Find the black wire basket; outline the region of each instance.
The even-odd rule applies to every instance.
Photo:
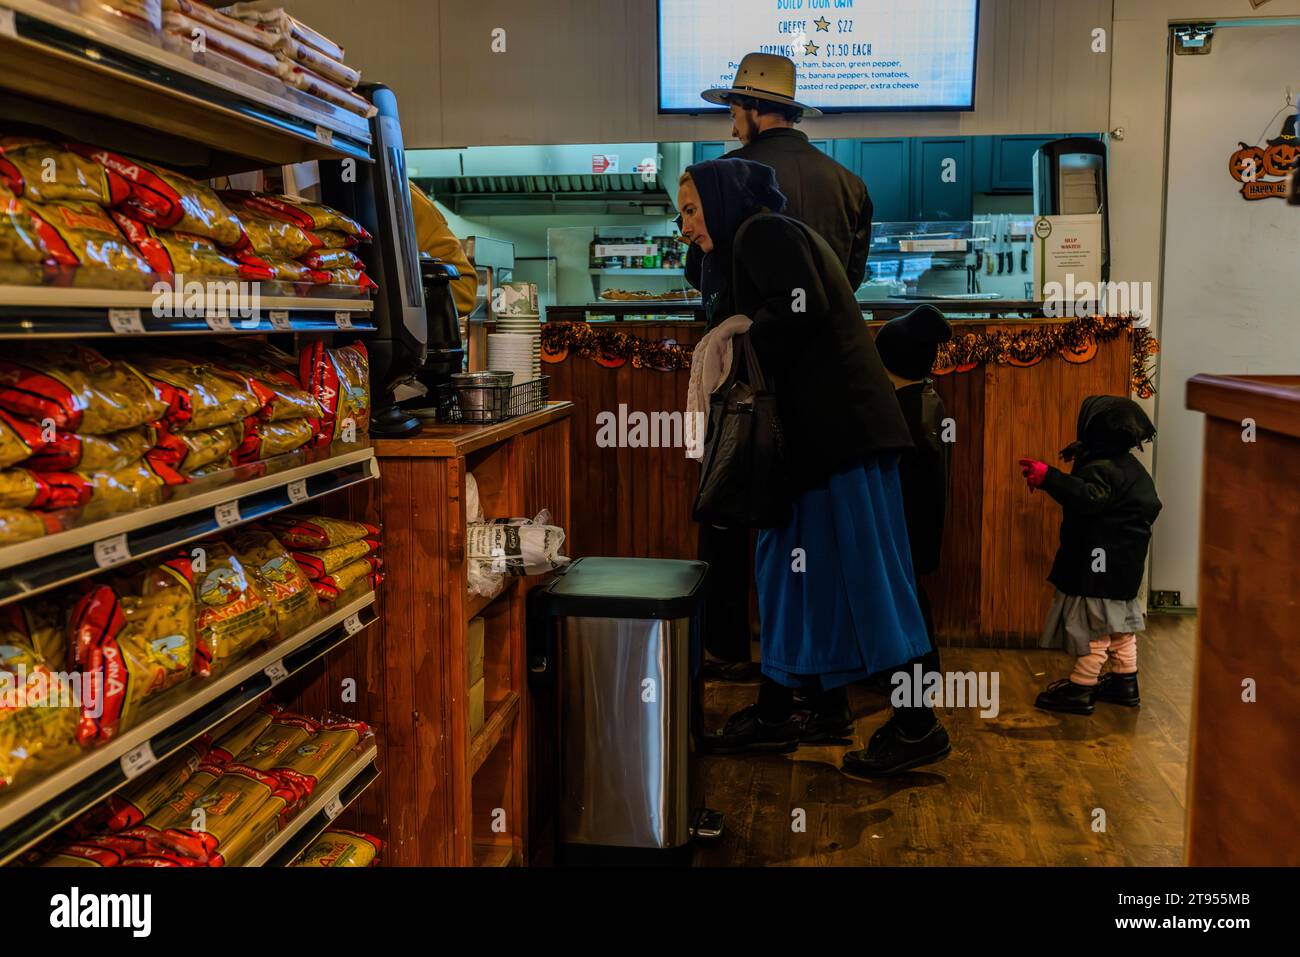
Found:
[[[549,396],[549,375],[537,379],[509,386],[473,386],[472,391],[476,393],[473,402],[462,402],[460,389],[451,382],[438,386],[437,415],[439,421],[457,424],[490,424],[500,422],[541,410],[547,403]]]

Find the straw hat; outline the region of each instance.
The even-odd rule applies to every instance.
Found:
[[[773,102],[801,109],[806,116],[821,116],[821,110],[797,102],[794,98],[796,88],[795,65],[791,59],[778,55],[758,53],[749,53],[742,60],[731,88],[715,88],[704,91],[700,96],[708,102],[727,105],[731,96],[736,95]]]

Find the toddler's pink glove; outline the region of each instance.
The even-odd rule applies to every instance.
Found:
[[[1041,486],[1047,475],[1048,465],[1044,462],[1032,459],[1020,459],[1019,463],[1022,468],[1022,475],[1031,491]]]

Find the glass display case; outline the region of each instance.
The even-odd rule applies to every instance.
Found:
[[[899,297],[1005,300],[1029,299],[1032,294],[1032,217],[1018,214],[994,214],[963,222],[874,222],[867,275],[856,296],[861,303]]]
[[[581,313],[590,321],[609,319],[662,319],[668,316],[695,319],[701,304],[699,293],[685,281],[684,268],[687,246],[677,239],[674,225],[665,220],[647,218],[644,224],[549,228],[547,232],[548,255],[555,263],[554,284],[549,294],[547,312]]]

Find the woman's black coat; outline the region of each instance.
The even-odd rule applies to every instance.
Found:
[[[816,232],[789,217],[760,213],[747,220],[737,232],[733,248],[732,307],[753,320],[750,337],[764,371],[774,385],[792,481],[797,491],[816,485],[838,471],[880,453],[911,449],[912,441],[895,394],[838,257]]]
[[[929,380],[898,388],[896,395],[912,437],[914,449],[903,453],[899,461],[899,473],[913,567],[916,574],[932,574],[939,569],[944,530],[951,451],[951,444],[942,440],[943,422],[947,414],[941,399]]]

